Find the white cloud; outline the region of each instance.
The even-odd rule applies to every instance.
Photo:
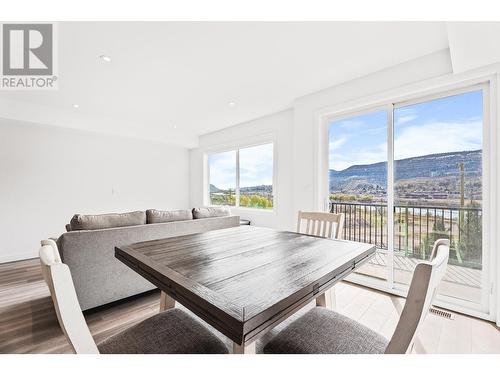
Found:
[[[347,141],[347,137],[342,137],[329,143],[329,145],[330,149],[334,149],[340,147],[346,143]]]
[[[273,148],[271,143],[264,145],[241,149],[240,152],[240,183],[242,187],[249,186],[255,186],[265,184],[272,184],[273,170]],[[213,155],[209,157],[210,183],[221,189],[235,188],[236,184],[236,165],[235,152],[226,152]]]
[[[365,150],[353,150],[347,154],[348,153],[339,153],[333,149],[330,149],[330,167],[336,170],[344,170],[350,166],[355,165],[371,164],[386,161],[387,159],[387,146],[384,142],[383,144],[374,145],[372,148]]]
[[[240,150],[240,186],[243,187],[247,186],[268,185],[272,184],[273,170],[273,148],[271,144],[257,146]]]
[[[398,117],[397,122],[397,124],[403,124],[409,122],[418,118],[418,116],[413,114],[409,114],[407,115]]]
[[[419,125],[408,125],[397,130],[394,144],[395,160],[430,154],[481,149],[482,147],[482,123],[480,119],[475,121],[447,123],[448,122],[435,122]],[[377,144],[364,148],[343,150],[341,153],[338,148],[332,147],[333,142],[330,142],[330,150],[329,154],[330,168],[341,170],[345,169],[352,165],[370,164],[385,161],[387,160],[387,147],[386,143]]]
[[[337,122],[334,122],[335,126],[341,129],[349,128],[350,129],[354,129],[360,127],[365,127],[365,122],[360,120],[350,119],[344,119],[346,120],[341,120]]]
[[[236,180],[236,165],[235,152],[227,152],[211,155],[209,159],[210,183],[221,189],[235,188]]]
[[[429,154],[469,150],[482,149],[482,121],[475,121],[473,122],[455,123],[435,122],[417,126],[409,126],[402,129],[400,133],[396,136],[394,144],[395,159],[401,159]]]

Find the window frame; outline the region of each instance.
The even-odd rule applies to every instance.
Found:
[[[483,178],[483,274],[483,296],[481,304],[461,300],[457,298],[439,295],[435,303],[439,306],[485,319],[495,320],[496,316],[497,296],[493,292],[496,288],[495,281],[498,277],[500,270],[495,267],[498,261],[495,252],[497,242],[494,233],[496,221],[491,213],[495,212],[495,198],[492,194],[497,190],[495,165],[498,163],[494,153],[497,134],[495,127],[496,114],[494,110],[496,87],[496,78],[486,74],[468,79],[457,79],[457,81],[446,79],[438,80],[441,84],[433,84],[421,89],[402,88],[380,95],[377,101],[366,98],[316,112],[317,136],[318,145],[315,157],[317,164],[315,180],[317,184],[315,191],[317,209],[326,208],[329,195],[328,174],[329,126],[331,122],[382,110],[387,111],[388,127],[388,176],[387,197],[388,205],[394,206],[394,152],[393,125],[394,109],[464,93],[481,90],[483,94],[483,158],[482,162]],[[353,282],[401,296],[406,296],[409,287],[395,286],[392,265],[388,271],[387,281],[381,281],[369,276],[354,274],[348,278]],[[393,242],[394,230],[393,225],[388,225],[388,240]],[[389,243],[388,260],[393,264],[393,243]],[[388,210],[388,221],[394,222],[393,210]]]
[[[240,142],[230,145],[222,146],[209,149],[204,154],[204,205],[210,207],[221,207],[221,205],[215,205],[211,203],[210,192],[210,175],[209,156],[220,153],[232,151],[235,151],[236,155],[235,159],[236,169],[235,205],[229,207],[240,210],[249,210],[260,213],[276,213],[277,206],[276,185],[276,138],[274,134],[268,134],[246,142]],[[272,185],[273,207],[269,209],[240,206],[240,150],[243,149],[261,146],[271,144],[273,148],[272,153]]]

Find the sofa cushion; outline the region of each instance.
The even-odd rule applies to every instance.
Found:
[[[182,210],[162,211],[154,209],[149,209],[146,211],[147,221],[148,224],[169,222],[176,221],[180,221],[191,220],[193,219],[193,215],[191,210]]]
[[[201,208],[193,208],[192,213],[194,219],[199,219],[215,217],[220,217],[229,216],[231,215],[230,208],[228,207],[203,207]]]
[[[135,211],[135,212],[92,215],[87,215],[75,214],[70,222],[70,227],[71,231],[84,230],[92,230],[139,225],[146,224],[146,215],[144,211]]]

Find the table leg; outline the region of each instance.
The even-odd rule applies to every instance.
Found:
[[[334,286],[323,293],[323,294],[316,298],[316,306],[323,307],[324,307],[330,310],[335,310],[336,308],[336,299]]]
[[[256,354],[256,343],[255,341],[251,343],[246,345],[238,345],[237,343],[233,343],[233,354]]]
[[[175,307],[175,300],[167,294],[165,292],[161,291],[160,298],[160,312],[170,309]]]

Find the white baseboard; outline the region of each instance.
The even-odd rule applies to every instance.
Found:
[[[36,258],[38,256],[37,252],[31,252],[19,253],[15,254],[3,255],[0,256],[0,265],[1,263],[5,263],[23,260]]]

